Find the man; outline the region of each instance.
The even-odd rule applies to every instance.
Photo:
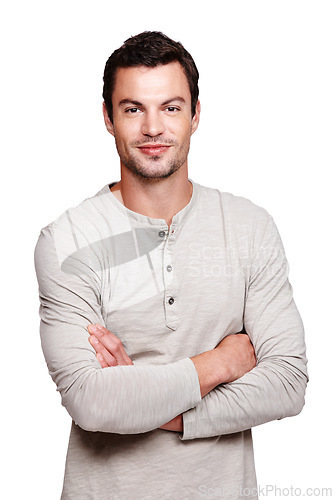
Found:
[[[188,179],[187,160],[191,137],[199,124],[198,73],[192,58],[182,45],[157,32],[144,32],[126,41],[108,60],[104,73],[103,110],[106,129],[114,136],[121,164],[121,180],[105,187],[96,195],[66,212],[42,231],[36,249],[36,266],[40,289],[42,345],[50,373],[62,397],[62,402],[73,419],[65,472],[62,499],[193,499],[212,495],[227,498],[257,498],[251,427],[273,420],[298,414],[303,407],[307,375],[302,323],[293,300],[283,248],[274,223],[266,211],[247,200],[201,186]]]

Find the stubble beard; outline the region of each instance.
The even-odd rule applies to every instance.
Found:
[[[180,146],[176,155],[168,160],[164,160],[159,156],[148,156],[146,162],[141,161],[134,154],[129,151],[122,151],[116,141],[116,147],[122,163],[127,168],[137,177],[146,182],[153,181],[159,181],[169,177],[179,170],[186,161],[188,155],[190,143],[190,139],[189,139]],[[177,147],[178,143],[172,143],[172,146]]]

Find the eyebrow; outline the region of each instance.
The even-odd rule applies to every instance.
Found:
[[[140,102],[135,100],[129,99],[123,99],[119,102],[119,106],[124,105],[130,104],[136,106],[140,106],[144,105]],[[183,103],[185,103],[185,99],[179,96],[177,96],[162,102],[162,104],[160,105],[164,106],[177,101]]]
[[[119,102],[119,106],[126,104],[131,104],[137,106],[142,106],[142,103],[138,102],[140,101],[136,101],[131,99],[123,99]]]
[[[179,96],[172,98],[167,100],[162,103],[162,105],[166,105],[176,101],[183,103],[185,103],[185,99]]]

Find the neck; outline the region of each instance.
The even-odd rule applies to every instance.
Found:
[[[188,179],[188,174],[187,165],[182,167],[169,177],[162,179],[147,179],[134,176],[122,165],[121,168],[121,181],[110,189],[113,193],[124,206],[133,211],[152,218],[160,219],[164,219],[170,228],[173,216],[186,206],[191,199],[193,187],[191,183]]]

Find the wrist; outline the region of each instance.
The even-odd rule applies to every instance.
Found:
[[[214,352],[216,366],[217,368],[216,377],[218,381],[216,385],[225,383],[229,383],[232,379],[231,369],[232,365],[231,366],[226,355],[224,351],[221,347],[217,347],[211,352]]]
[[[182,414],[180,414],[173,419],[167,423],[161,426],[160,429],[176,432],[183,432],[183,418]]]
[[[217,349],[213,349],[213,350],[205,352],[191,358],[190,358],[194,365],[196,369],[198,375],[201,393],[202,398],[222,382],[225,375],[224,371],[221,368],[220,354]]]

